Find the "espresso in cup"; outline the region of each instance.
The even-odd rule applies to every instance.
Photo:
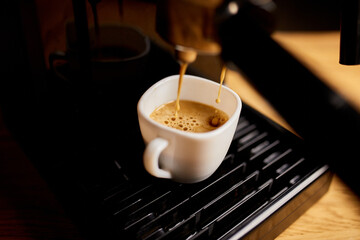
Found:
[[[144,150],[143,161],[145,169],[152,175],[156,177],[172,179],[175,181],[185,183],[192,183],[201,181],[213,174],[222,162],[230,146],[235,132],[241,109],[241,101],[238,95],[230,89],[223,85],[221,96],[221,102],[217,103],[214,99],[214,95],[208,93],[216,93],[219,89],[219,84],[204,78],[188,75],[184,75],[182,84],[180,109],[177,111],[175,105],[174,100],[178,91],[179,75],[175,75],[164,78],[152,86],[143,94],[138,103],[138,114],[140,130],[146,145]],[[217,125],[214,116],[215,112],[220,110],[225,113],[228,117],[227,121],[223,123],[220,116],[220,123],[218,127],[208,131],[200,133],[192,133],[189,129],[180,131],[166,125],[165,121],[172,120],[171,117],[177,117],[179,121],[177,124],[184,124],[184,116],[186,121],[193,120],[197,120],[188,123],[200,124],[200,120],[194,119],[193,115],[181,115],[187,108],[186,104],[195,105],[199,103],[213,107],[208,112],[208,116],[212,117],[213,123],[209,122],[209,118],[203,122],[209,125]],[[170,114],[170,119],[165,118],[158,121],[150,116],[157,109],[165,108],[169,103]],[[192,114],[200,111],[190,107]],[[165,114],[161,114],[158,116],[165,116]]]
[[[180,100],[181,110],[176,113],[176,101],[172,101],[168,103],[162,105],[155,109],[150,115],[151,118],[157,122],[166,126],[188,132],[193,132],[198,133],[211,131],[216,129],[224,124],[229,118],[227,114],[221,110],[206,104],[201,103],[193,101],[185,100]]]

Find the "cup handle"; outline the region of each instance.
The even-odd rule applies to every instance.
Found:
[[[147,145],[144,154],[143,158],[145,169],[151,174],[156,177],[162,178],[166,178],[170,179],[172,177],[170,172],[159,168],[159,157],[161,153],[168,145],[168,141],[162,138],[155,138]]]

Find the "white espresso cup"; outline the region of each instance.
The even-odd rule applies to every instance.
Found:
[[[145,169],[152,175],[156,177],[172,179],[177,182],[190,183],[202,181],[212,175],[221,164],[229,148],[234,135],[242,107],[242,103],[238,95],[233,91],[225,86],[222,87],[220,104],[215,102],[219,88],[219,84],[204,78],[188,75],[184,75],[180,98],[182,100],[189,100],[209,105],[221,110],[228,114],[229,118],[228,121],[216,129],[211,131],[202,133],[186,132],[163,125],[150,118],[151,113],[160,106],[176,99],[177,95],[179,75],[173,75],[165,78],[159,81],[152,86],[143,94],[138,103],[137,109],[140,128],[146,146],[143,157],[144,165]]]

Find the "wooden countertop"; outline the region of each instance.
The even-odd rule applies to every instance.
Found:
[[[279,236],[278,235],[277,240],[313,239],[314,240],[327,239],[360,239],[360,198],[356,195],[336,176],[334,176],[328,192],[302,216]],[[274,34],[274,38],[297,57],[326,83],[339,92],[360,111],[360,66],[343,66],[338,63],[339,47],[339,32],[279,32]],[[284,126],[288,127],[287,123],[281,117],[271,106],[268,102],[264,99],[249,85],[239,73],[235,72],[229,71],[226,80],[227,85],[236,91],[245,102]]]

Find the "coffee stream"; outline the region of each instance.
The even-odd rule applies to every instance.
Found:
[[[225,78],[226,71],[227,69],[225,65],[224,64],[221,71],[220,80],[220,85],[219,87],[218,96],[216,100],[216,103],[220,103],[221,101],[220,97],[221,93],[221,89],[223,84],[223,82]]]
[[[150,117],[156,121],[169,127],[175,128],[183,131],[196,132],[205,132],[213,130],[219,127],[227,121],[229,117],[225,112],[208,105],[196,102],[184,100],[180,100],[180,96],[183,80],[188,64],[186,63],[181,63],[179,76],[177,96],[176,100],[165,104],[157,108],[151,113]],[[215,99],[216,103],[220,103],[221,88],[225,78],[226,68],[224,64],[221,71],[220,80],[220,84],[217,98]],[[182,107],[180,112],[180,102]]]
[[[189,63],[181,63],[180,66],[179,78],[178,87],[176,103],[176,107],[175,116],[176,118],[178,115],[178,111],[180,111],[180,96],[183,79],[183,75],[184,77],[188,64]]]
[[[186,70],[188,66],[188,63],[181,63],[180,66],[179,78],[177,95],[176,102],[176,106],[175,117],[177,117],[178,113],[179,110],[180,112],[180,96],[183,79],[183,77],[185,74]],[[215,99],[216,103],[220,103],[221,101],[220,97],[222,88],[223,82],[225,78],[227,68],[226,68],[225,64],[224,64],[221,71],[220,80],[220,84],[217,98]]]

